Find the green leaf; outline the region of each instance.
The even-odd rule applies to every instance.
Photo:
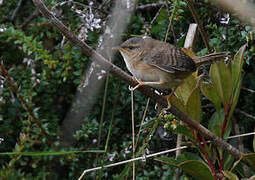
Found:
[[[182,85],[177,88],[175,92],[178,98],[179,99],[171,98],[171,102],[181,110],[186,113],[192,118],[199,122],[200,122],[202,113],[201,106],[201,101],[199,89],[198,90],[197,83],[198,79],[196,77],[196,73],[194,73],[194,74],[188,77]]]
[[[233,173],[229,171],[223,171],[224,176],[228,179],[231,180],[239,180],[239,179],[236,174]]]
[[[123,177],[127,176],[129,170],[132,164],[133,163],[128,163],[125,167],[117,178],[114,179],[119,180],[126,179]]]
[[[232,79],[230,70],[227,65],[224,64],[224,62],[219,62],[212,64],[210,70],[210,76],[213,83],[214,87],[220,98],[224,106],[226,108],[231,100],[232,90]]]
[[[219,113],[221,107],[221,103],[220,98],[215,90],[215,86],[214,88],[213,84],[207,82],[203,82],[202,84],[201,82],[201,90],[204,96],[214,103],[216,109]]]
[[[210,169],[209,168],[206,164],[198,160],[188,160],[183,163],[179,164],[179,167],[186,173],[197,179],[202,180],[212,180],[214,179]]]
[[[182,99],[180,98],[175,97],[177,96],[172,96],[170,97],[171,101],[170,99],[172,105],[176,106],[176,107],[182,111],[182,112],[187,113],[186,108]]]
[[[230,154],[228,153],[224,153],[223,165],[225,166],[223,166],[225,170],[228,170],[232,168],[233,166],[234,161],[235,161],[234,157]]]
[[[182,134],[188,137],[192,140],[194,140],[194,137],[192,133],[187,127],[188,126],[178,125],[176,129],[172,131],[177,134]]]
[[[64,155],[72,154],[83,153],[103,153],[106,151],[102,150],[89,150],[87,151],[68,151],[52,152],[6,152],[0,153],[0,155],[14,155],[31,156],[47,156]]]
[[[224,119],[224,110],[222,109],[221,108],[219,112],[215,111],[217,112],[213,112],[215,113],[211,116],[211,118],[209,122],[208,129],[214,133],[218,136],[221,137],[221,129]]]
[[[243,64],[244,64],[244,54],[246,49],[246,45],[243,45],[236,54],[235,54],[233,63],[231,67],[232,67],[232,77],[233,89],[235,90],[237,86],[238,88],[238,83],[241,77]]]
[[[253,170],[255,170],[255,153],[250,153],[252,154],[246,154],[243,156],[244,160],[248,163]]]
[[[234,61],[231,67],[232,73],[232,82],[233,86],[232,101],[232,105],[229,114],[229,119],[231,118],[238,101],[240,93],[242,81],[242,69],[244,62],[244,54],[246,49],[246,45],[243,45],[235,55],[234,57]]]
[[[196,86],[197,82],[196,78],[196,74],[194,75],[192,75],[185,79],[184,83],[177,88],[175,92],[177,95],[179,99],[180,97],[183,101],[185,105],[186,105],[189,98],[193,90]]]
[[[224,110],[222,107],[219,112],[216,111],[211,117],[210,121],[209,122],[208,129],[217,135],[217,136],[222,137],[221,131],[225,116]],[[226,130],[223,137],[226,138],[228,137],[231,131],[231,127],[229,123]]]
[[[197,88],[193,90],[188,99],[187,104],[187,108],[186,106],[187,112],[187,114],[192,118],[198,122],[200,122],[202,114],[201,103],[200,93],[198,88]]]
[[[174,158],[168,157],[159,157],[154,159],[163,163],[165,163],[169,165],[174,167],[178,167],[178,163]]]
[[[251,180],[254,180],[255,179],[255,175],[254,175],[249,178],[247,179]]]

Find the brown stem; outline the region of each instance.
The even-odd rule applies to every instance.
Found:
[[[225,113],[224,120],[221,130],[221,136],[224,137],[224,134],[227,128],[228,121],[229,117],[229,113],[230,109],[232,103],[228,103],[230,104],[225,105],[224,110],[224,115]]]
[[[201,136],[201,138],[203,142],[202,144],[201,141],[197,134],[197,132],[193,131],[193,135],[195,138],[198,144],[199,148],[203,154],[206,160],[208,165],[210,168],[212,172],[212,174],[215,180],[217,180],[217,174],[214,166],[210,158],[209,157],[209,156],[205,149],[206,144],[207,144],[203,136]]]
[[[26,27],[30,22],[40,14],[40,12],[37,8],[37,10],[35,10],[31,16],[28,16],[30,17],[26,20],[25,21],[25,22],[20,25],[16,28],[21,29],[22,29]]]
[[[88,56],[93,56],[96,62],[113,75],[117,76],[128,84],[132,86],[138,85],[136,81],[130,76],[119,68],[111,63],[111,62],[106,60],[103,56],[99,54],[90,47],[85,43],[81,41],[72,33],[68,30],[66,26],[55,17],[46,7],[41,0],[33,0],[34,3],[45,17],[50,21],[52,25],[58,29],[63,35],[75,45],[81,48],[81,51]],[[234,147],[220,138],[200,124],[185,114],[175,107],[171,106],[172,107],[167,109],[167,110],[186,123],[191,127],[195,129],[199,132],[204,136],[212,140],[215,145],[220,147],[228,152],[237,158],[242,158],[242,153]],[[155,93],[150,88],[146,87],[142,87],[137,89],[143,93],[143,94],[156,100],[160,105],[166,106],[167,104],[165,98]]]
[[[207,37],[206,33],[198,16],[196,12],[192,2],[190,1],[192,0],[186,0],[187,3],[194,19],[198,25],[199,30],[201,34],[203,40],[209,52],[211,52],[211,47],[210,49],[209,41]]]

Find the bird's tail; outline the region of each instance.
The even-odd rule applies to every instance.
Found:
[[[228,56],[228,52],[216,52],[218,53],[214,53],[203,56],[196,56],[196,58],[194,58],[194,60],[197,68],[198,67],[202,65],[211,64],[217,61],[224,61],[227,56]]]

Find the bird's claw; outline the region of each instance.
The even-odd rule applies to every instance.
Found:
[[[141,82],[138,78],[134,77],[132,78],[135,79],[138,83],[135,87],[131,87],[131,91],[133,91],[144,85],[143,82]]]

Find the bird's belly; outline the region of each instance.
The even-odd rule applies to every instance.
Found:
[[[186,78],[179,78],[177,77],[173,74],[163,71],[156,67],[149,65],[143,65],[139,67],[139,64],[137,64],[135,68],[131,68],[130,71],[134,76],[144,82],[155,82],[155,84],[151,84],[150,86],[154,88],[161,89],[171,89],[176,87],[183,83],[183,80]],[[160,81],[160,84],[156,84],[159,83]]]

